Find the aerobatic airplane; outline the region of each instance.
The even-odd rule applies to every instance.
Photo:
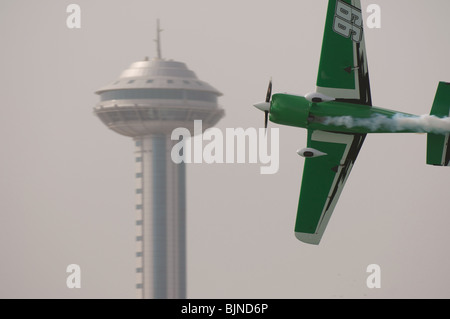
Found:
[[[295,236],[302,242],[318,245],[365,139],[368,133],[391,133],[424,132],[428,134],[427,143],[427,165],[449,166],[450,156],[448,120],[450,101],[450,83],[440,82],[428,121],[438,121],[436,129],[430,128],[419,129],[414,125],[422,117],[372,106],[369,77],[360,0],[329,0],[317,81],[317,91],[303,96],[287,94],[272,94],[272,81],[270,81],[265,102],[256,104],[255,107],[265,112],[265,128],[269,119],[274,123],[298,127],[307,128],[307,147],[297,152],[305,158],[302,182],[295,227]],[[444,128],[439,125],[445,120]]]

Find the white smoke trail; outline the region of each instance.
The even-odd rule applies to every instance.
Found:
[[[433,115],[410,116],[399,114],[394,115],[393,118],[378,114],[368,118],[355,118],[350,116],[332,117],[325,117],[323,120],[323,124],[327,125],[342,126],[349,128],[353,128],[357,127],[366,128],[374,132],[380,130],[384,130],[393,132],[404,131],[410,131],[422,133],[446,134],[450,133],[450,117],[439,118]]]

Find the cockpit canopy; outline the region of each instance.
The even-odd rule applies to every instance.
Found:
[[[304,97],[309,101],[314,103],[318,103],[326,101],[332,101],[336,99],[317,92],[311,92],[313,93],[309,93]]]

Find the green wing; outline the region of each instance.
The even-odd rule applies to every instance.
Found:
[[[366,134],[348,134],[308,130],[308,148],[319,151],[321,156],[306,158],[305,161],[295,229],[296,237],[301,241],[312,244],[319,244],[332,213],[365,139]],[[339,100],[372,106],[363,27],[363,21],[360,0],[329,0],[317,82],[317,92]]]
[[[320,241],[346,181],[349,175],[363,143],[366,135],[364,134],[347,134],[319,131],[314,131],[308,130],[308,148],[314,149],[326,154],[321,156],[308,158],[305,159],[304,169],[295,229],[295,234],[298,239],[303,242],[317,245]]]
[[[318,75],[317,82],[317,92],[321,93],[339,100],[341,99],[360,104],[372,105],[365,45],[363,29],[363,21],[360,0],[329,0]]]

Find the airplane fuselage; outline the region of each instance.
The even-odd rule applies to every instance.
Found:
[[[362,134],[369,133],[417,133],[416,130],[397,129],[389,124],[389,120],[395,117],[418,117],[414,115],[382,108],[334,100],[332,101],[312,102],[301,96],[280,93],[273,95],[270,107],[270,121],[279,124],[315,130]]]

